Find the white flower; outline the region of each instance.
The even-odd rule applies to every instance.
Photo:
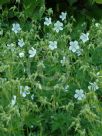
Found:
[[[29,86],[25,86],[24,89],[27,93],[28,94],[30,94],[30,91],[29,93],[30,87]]]
[[[23,47],[25,44],[23,40],[24,39],[18,39],[18,45],[21,47]]]
[[[24,56],[24,52],[20,52],[19,55],[20,58],[23,58]]]
[[[20,31],[21,31],[20,25],[17,23],[12,24],[13,28],[12,26],[12,32],[13,30],[16,34]]]
[[[63,23],[62,23],[59,21],[57,21],[54,25],[54,29],[57,33],[61,30],[63,30]]]
[[[74,97],[79,100],[83,100],[81,99],[85,98],[85,95],[83,90],[81,88],[80,90],[76,89],[75,92],[75,93]]]
[[[22,92],[21,90],[20,93],[22,96],[22,97],[26,97],[26,92],[24,91]]]
[[[84,43],[88,41],[89,39],[89,33],[84,34],[86,33],[82,33],[80,37],[80,38],[83,42]]]
[[[78,49],[76,52],[77,56],[80,56],[82,54],[83,50],[84,49]]]
[[[11,101],[11,105],[14,106],[16,103],[16,96],[14,95]]]
[[[23,95],[23,86],[18,87],[20,88],[20,93],[24,98],[26,96],[25,92]]]
[[[57,41],[49,41],[49,47],[52,51],[53,50],[57,48]]]
[[[70,44],[69,49],[71,51],[74,53],[78,50],[80,49],[78,42],[79,41],[72,41],[68,44]]]
[[[63,58],[60,62],[62,65],[63,67],[66,61],[66,57],[64,55]]]
[[[61,16],[60,14],[59,18],[62,19],[63,22],[66,18],[67,14],[66,12],[61,12]]]
[[[50,18],[45,17],[44,25],[45,25],[49,26],[52,22],[51,23],[51,18],[49,17]]]
[[[88,87],[89,90],[91,90],[95,91],[99,89],[99,88],[96,82],[92,83],[88,83],[90,84]]]
[[[35,56],[36,54],[36,48],[35,50],[32,46],[31,49],[29,51],[29,57],[31,58]]]
[[[30,90],[29,92],[30,88],[29,86],[25,86],[24,88],[24,86],[20,86],[20,95],[21,93],[22,97],[26,97],[27,94],[30,94]]]
[[[64,91],[67,92],[69,88],[69,85],[67,85],[64,87]]]

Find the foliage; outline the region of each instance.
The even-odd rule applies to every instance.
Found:
[[[45,5],[44,0],[22,0],[24,1],[16,0],[12,1],[14,0],[9,1],[11,0],[3,0],[3,1],[1,0],[0,3],[2,6],[3,10],[5,10],[8,14],[5,16],[9,18],[11,13],[11,9],[12,11],[12,18],[18,15],[19,13],[21,17],[24,16],[25,16],[25,19],[29,19],[28,18],[37,20],[41,19],[42,16],[45,10]]]
[[[31,22],[27,22],[19,17],[20,22],[15,24],[11,19],[11,24],[3,22],[4,20],[1,21],[0,32],[0,39],[1,43],[0,48],[0,132],[1,136],[37,136],[58,136],[56,135],[65,136],[91,136],[101,135],[102,131],[102,64],[102,45],[101,41],[102,37],[102,22],[97,23],[95,20],[92,20],[91,25],[87,30],[87,22],[80,23],[79,30],[75,29],[75,25],[79,22],[76,22],[75,18],[67,16],[67,19],[61,16],[60,17],[60,23],[55,21],[51,15],[52,21],[47,12],[45,13],[48,18],[43,19],[39,22],[32,19]],[[83,89],[84,93],[80,95],[81,99],[82,100],[78,100],[79,96],[76,93],[76,88],[79,92],[79,89]],[[74,44],[75,40],[77,45],[82,50],[74,51],[77,48],[72,48],[70,44]],[[24,14],[24,18],[26,18],[27,14]]]
[[[96,0],[96,3],[102,4],[102,0]]]
[[[24,0],[23,4],[24,8],[24,12],[27,17],[30,17],[34,19],[41,19],[42,16],[44,12],[45,7],[44,2],[44,0],[29,0],[31,1],[27,0]]]

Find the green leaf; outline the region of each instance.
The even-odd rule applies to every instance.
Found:
[[[25,0],[23,4],[24,8],[24,12],[26,17],[28,18],[29,17],[34,19],[35,20],[40,19],[41,18],[43,14],[45,9],[44,0],[31,0],[29,3],[29,0]]]
[[[10,0],[0,0],[0,5],[10,2]]]
[[[92,56],[92,60],[93,64],[98,65],[102,65],[102,48],[101,47],[97,47],[93,53]]]
[[[102,4],[102,0],[96,0],[96,3],[101,4]]]
[[[71,7],[76,1],[77,3],[77,0],[67,0]]]

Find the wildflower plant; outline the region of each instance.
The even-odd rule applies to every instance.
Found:
[[[27,136],[25,135],[34,136],[34,135],[41,136],[59,136],[57,135],[66,136],[86,136],[90,135],[96,136],[97,133],[102,134],[102,113],[102,108],[101,104],[102,98],[102,41],[101,43],[102,35],[102,23],[101,21],[97,27],[95,24],[96,22],[92,21],[90,28],[81,32],[78,39],[74,39],[71,34],[74,29],[74,22],[72,18],[67,20],[67,12],[62,12],[59,16],[57,21],[50,17],[45,17],[46,20],[42,19],[43,23],[43,29],[41,24],[33,20],[25,27],[23,22],[16,23],[12,22],[11,26],[7,25],[6,27],[6,31],[2,29],[4,33],[0,37],[0,104],[0,135],[3,136],[9,135],[10,136]]]

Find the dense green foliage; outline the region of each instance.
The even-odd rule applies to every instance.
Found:
[[[12,19],[16,17],[20,14],[20,17],[24,19],[28,19],[28,18],[36,20],[40,20],[43,15],[43,14],[45,10],[45,5],[47,9],[48,7],[52,8],[55,12],[54,14],[55,16],[57,15],[56,12],[59,13],[62,11],[64,10],[62,9],[69,11],[69,15],[75,15],[75,19],[77,17],[79,20],[79,13],[82,17],[83,18],[88,20],[93,18],[94,17],[98,19],[100,19],[101,16],[102,18],[102,6],[98,6],[102,3],[102,0],[69,0],[53,0],[55,1],[49,0],[0,0],[1,9],[4,11],[2,15],[4,18],[8,18]]]
[[[74,12],[78,9],[77,0],[70,1],[68,0],[69,6],[72,10],[60,12],[61,3],[57,1],[55,7],[45,10],[45,4],[43,0],[31,0],[29,4],[29,0],[19,1],[0,0],[2,6],[0,16],[0,136],[101,136],[102,132],[102,40],[102,22],[100,16],[97,20],[85,12],[85,14],[80,17],[81,13],[79,9],[77,13]],[[97,0],[97,4],[102,2]],[[87,6],[91,2],[87,1]],[[96,7],[95,3],[94,5],[90,7]],[[98,12],[102,9],[98,8]],[[78,13],[80,13],[78,17]]]

